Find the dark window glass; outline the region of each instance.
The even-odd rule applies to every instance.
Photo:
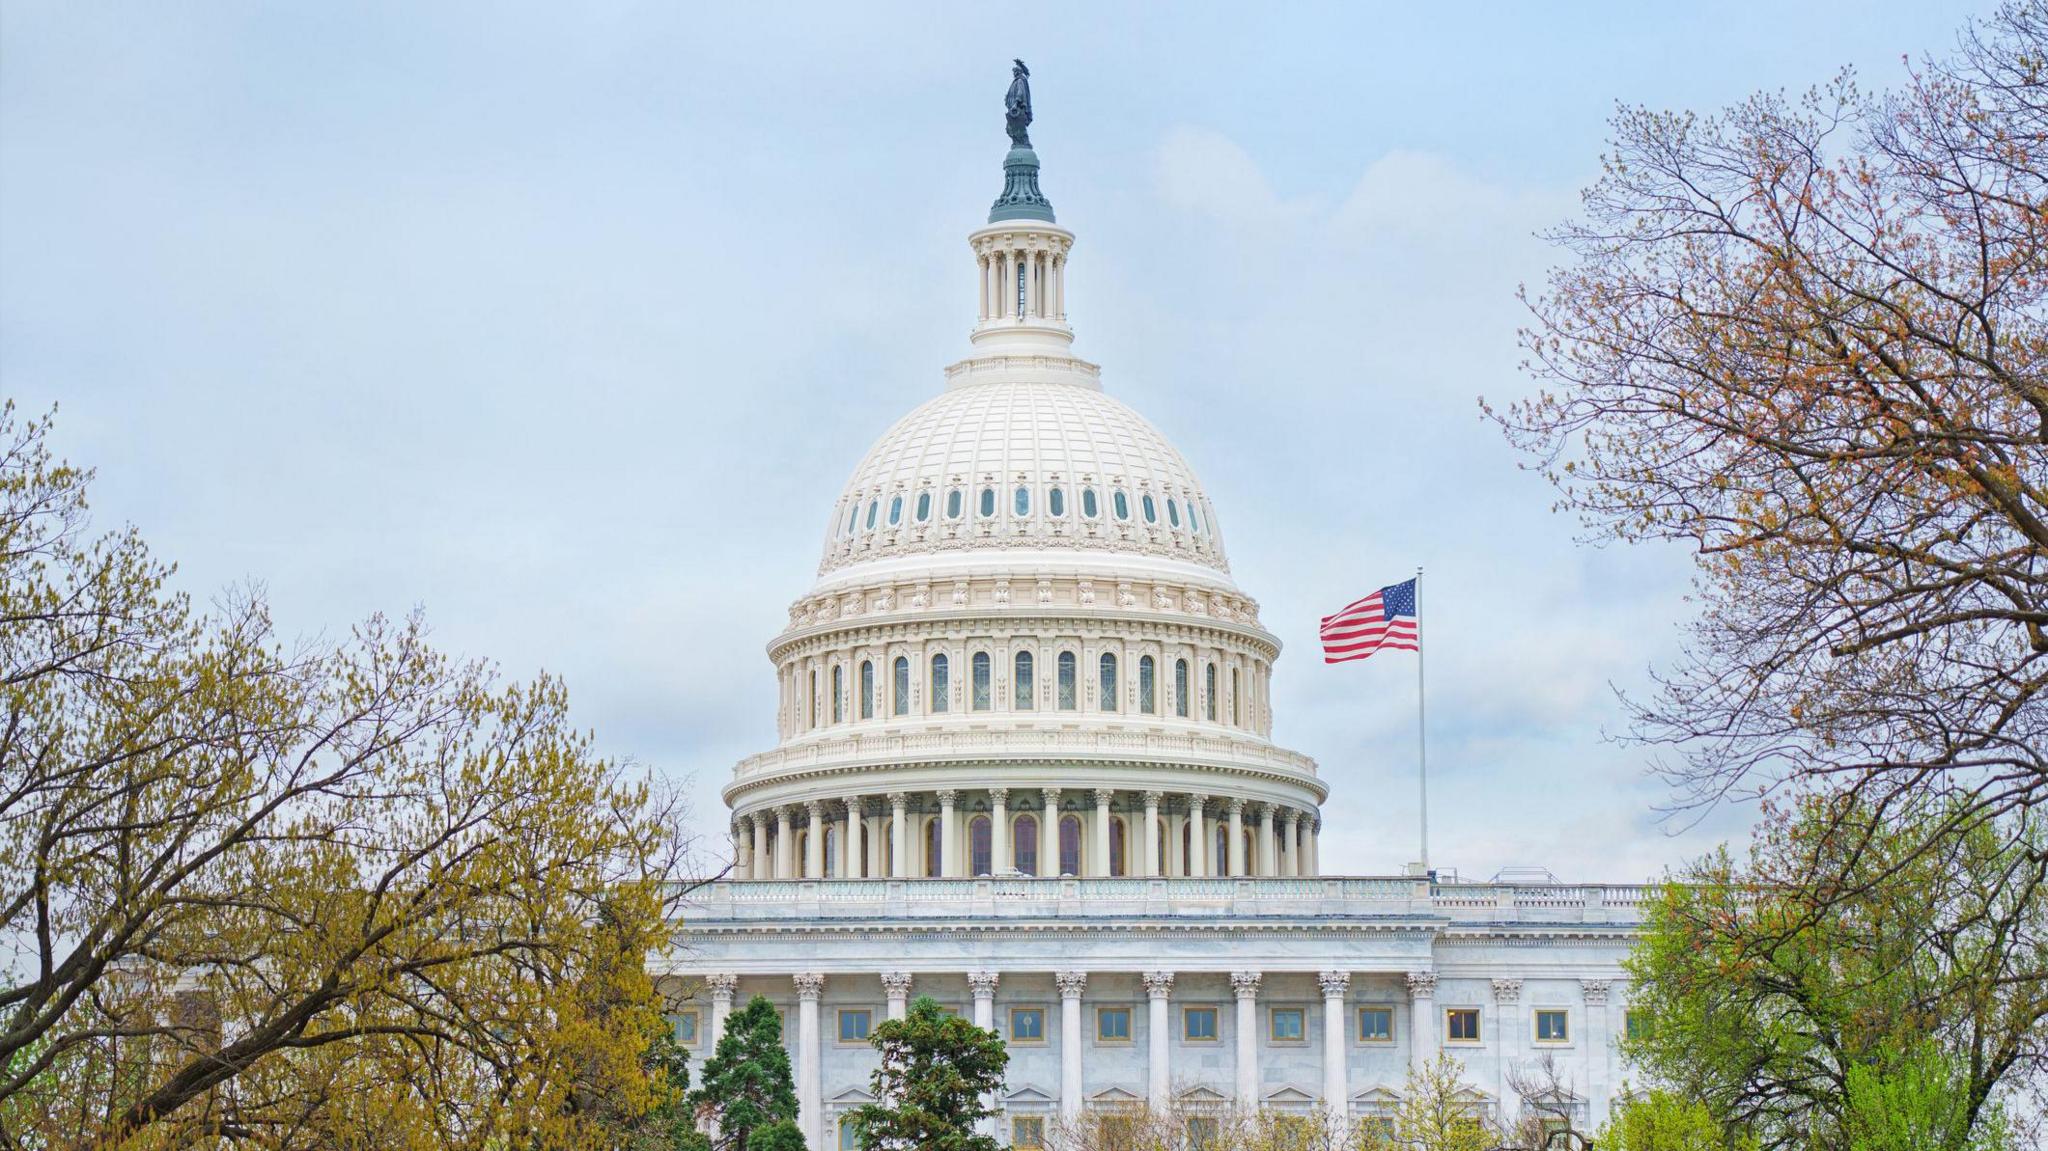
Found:
[[[1179,717],[1185,718],[1189,716],[1189,672],[1187,660],[1182,659],[1175,662],[1175,714]]]
[[[918,522],[926,522],[929,518],[931,507],[931,496],[929,491],[919,492],[916,506],[915,517]]]
[[[1540,1010],[1535,1013],[1535,1039],[1540,1042],[1563,1043],[1568,1041],[1568,1027],[1567,1012],[1563,1010]]]
[[[935,713],[943,713],[949,710],[949,662],[945,654],[939,654],[932,657],[931,677],[930,712]]]
[[[1216,667],[1213,663],[1205,664],[1205,718],[1213,722],[1217,717],[1217,682]]]
[[[1123,491],[1118,490],[1113,493],[1113,506],[1115,518],[1119,520],[1129,520],[1129,511],[1126,496]]]
[[[876,524],[879,507],[879,500],[871,500],[865,522],[865,530],[873,530]]]
[[[1083,488],[1081,499],[1082,503],[1082,513],[1086,518],[1095,519],[1099,512],[1096,493],[1092,487]]]
[[[893,706],[893,714],[900,716],[907,715],[909,711],[910,695],[910,665],[907,657],[898,656],[894,663],[893,686],[894,691]]]
[[[1062,875],[1078,875],[1081,869],[1081,821],[1077,816],[1067,815],[1060,820],[1059,831],[1060,871]]]
[[[1149,523],[1157,523],[1156,509],[1153,498],[1148,492],[1141,497],[1141,503],[1145,521]]]
[[[1048,504],[1049,514],[1054,517],[1064,517],[1064,495],[1062,489],[1056,486],[1048,492]]]
[[[985,487],[981,493],[979,514],[984,518],[992,518],[995,514],[996,507],[995,500],[995,493],[993,487]]]
[[[1104,653],[1100,659],[1100,706],[1102,711],[1113,712],[1118,710],[1118,690],[1117,659],[1113,653]]]
[[[1042,1009],[1034,1008],[1012,1008],[1011,1013],[1010,1041],[1039,1042],[1044,1040],[1044,1013]]]
[[[1153,657],[1146,655],[1140,658],[1138,690],[1140,712],[1146,714],[1156,713],[1155,664]]]
[[[1392,1037],[1392,1012],[1390,1008],[1380,1007],[1367,1007],[1359,1009],[1359,1039],[1364,1042],[1383,1042],[1390,1041]]]
[[[1187,506],[1187,513],[1191,529],[1196,533],[1199,534],[1204,530],[1198,516],[1196,503],[1191,499]]]
[[[1278,1043],[1302,1042],[1305,1038],[1305,1014],[1303,1010],[1296,1008],[1275,1009],[1270,1013],[1271,1041]]]
[[[1120,877],[1126,874],[1125,858],[1126,834],[1126,821],[1121,817],[1112,817],[1109,826],[1109,872],[1112,877]]]
[[[925,877],[939,877],[943,861],[941,842],[942,823],[940,819],[932,818],[927,822],[926,835],[924,870]]]
[[[1038,848],[1039,824],[1036,817],[1026,814],[1013,819],[1012,843],[1013,859],[1012,866],[1020,873],[1034,876],[1038,874]]]
[[[949,491],[947,498],[947,505],[946,514],[948,518],[957,519],[962,515],[962,492],[957,488]]]
[[[843,1009],[838,1013],[839,1029],[839,1041],[849,1043],[865,1042],[869,1038],[872,1022],[871,1012],[867,1010]]]
[[[1015,489],[1013,500],[1014,514],[1019,517],[1029,516],[1030,502],[1030,492],[1027,486],[1019,486]]]
[[[985,876],[992,873],[992,824],[989,816],[977,816],[970,821],[969,829],[971,874],[975,876]]]
[[[972,711],[989,711],[992,704],[991,673],[991,662],[989,654],[985,652],[976,652],[972,658]]]
[[[831,685],[832,697],[831,710],[832,722],[839,723],[845,719],[845,699],[842,666],[835,665],[831,672]]]
[[[1059,653],[1057,661],[1057,705],[1060,710],[1075,710],[1077,706],[1077,663],[1075,654],[1069,650]]]
[[[1212,1042],[1218,1038],[1218,1013],[1214,1007],[1187,1007],[1183,1013],[1183,1039],[1189,1042]]]
[[[1014,683],[1013,698],[1013,707],[1018,710],[1029,710],[1035,706],[1035,697],[1033,669],[1033,657],[1029,651],[1017,652],[1014,659],[1013,678]]]
[[[873,719],[875,714],[875,689],[874,670],[872,662],[863,660],[860,670],[860,715],[862,719]]]
[[[1177,505],[1175,500],[1169,498],[1166,503],[1169,523],[1172,527],[1176,528],[1180,527],[1180,517]]]
[[[1446,1037],[1451,1040],[1473,1042],[1480,1041],[1480,1022],[1478,1009],[1453,1009],[1446,1012]]]
[[[900,524],[903,500],[901,496],[897,495],[892,497],[887,520],[888,524],[892,526]]]

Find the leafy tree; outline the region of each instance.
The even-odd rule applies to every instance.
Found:
[[[1664,1090],[1653,1090],[1643,1095],[1628,1098],[1620,1103],[1607,1127],[1593,1141],[1601,1151],[1745,1151],[1754,1142],[1739,1136],[1730,1136],[1705,1105]]]
[[[1402,1096],[1386,1122],[1369,1122],[1361,1126],[1358,1142],[1363,1151],[1496,1151],[1504,1142],[1470,1103],[1469,1088],[1463,1081],[1463,1065],[1447,1052],[1440,1052],[1433,1061],[1409,1064]]]
[[[712,1120],[719,1134],[714,1146],[723,1151],[780,1151],[803,1148],[803,1141],[796,1123],[798,1107],[788,1053],[783,1045],[780,1015],[768,999],[757,995],[729,1016],[712,1057],[703,1066],[700,1084],[689,1096],[690,1106]]]
[[[975,1131],[976,1123],[995,1114],[989,1100],[1002,1086],[1009,1056],[1000,1037],[946,1011],[933,999],[921,995],[910,1004],[904,1019],[886,1021],[874,1028],[870,1041],[881,1053],[881,1063],[871,1079],[877,1102],[857,1108],[851,1117],[861,1145],[874,1151],[997,1151],[998,1142]]]
[[[2038,891],[2043,863],[2041,836],[2009,842],[1982,826],[1950,843],[1942,855],[1925,853],[1919,827],[1887,831],[1844,810],[1848,801],[1814,799],[1794,817],[1772,816],[1741,865],[1724,850],[1694,864],[1661,889],[1626,965],[1633,978],[1633,1003],[1651,1022],[1646,1032],[1623,1039],[1623,1051],[1659,1087],[1700,1105],[1732,1132],[1753,1132],[1762,1148],[1871,1147],[1860,1133],[1908,1122],[1916,1147],[1962,1151],[2004,1126],[1999,1099],[2039,1072],[2045,1004],[2032,975],[2048,921],[2048,904],[2036,895],[2018,896],[2012,872],[2033,872],[2026,890]],[[1846,899],[1820,876],[1845,876],[1858,893]],[[1865,833],[1842,837],[1837,829],[1860,819]],[[1851,842],[1859,859],[1838,858]],[[1939,1109],[1919,1106],[1938,1096]]]
[[[197,613],[133,529],[92,537],[85,503],[91,474],[52,458],[48,419],[24,421],[0,404],[0,933],[23,949],[0,975],[0,1145],[134,1147],[322,1146],[567,1148],[608,1144],[613,1132],[594,1116],[645,1110],[657,1091],[642,1061],[660,1006],[635,968],[660,938],[683,874],[677,808],[592,752],[589,737],[569,725],[565,689],[554,679],[504,686],[485,664],[455,662],[429,647],[422,622],[371,618],[343,641],[280,642],[258,592],[231,592],[212,615]]]

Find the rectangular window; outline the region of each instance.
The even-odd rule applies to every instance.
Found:
[[[1096,1039],[1098,1043],[1129,1043],[1131,1039],[1131,1010],[1127,1007],[1098,1007],[1096,1014]]]
[[[872,1012],[868,1009],[840,1009],[837,1014],[838,1024],[838,1040],[842,1043],[866,1043],[869,1039],[872,1023]]]
[[[840,1120],[837,1126],[839,1151],[859,1151],[859,1145],[856,1127],[851,1115]]]
[[[1568,1013],[1563,1009],[1539,1009],[1534,1014],[1534,1042],[1563,1044],[1569,1042]]]
[[[1392,1041],[1392,1023],[1393,1013],[1390,1007],[1369,1007],[1361,1007],[1358,1012],[1358,1034],[1360,1043],[1387,1043]]]
[[[1036,1116],[1020,1116],[1012,1118],[1011,1143],[1012,1148],[1027,1149],[1042,1149],[1045,1145],[1044,1118]]]
[[[1183,1040],[1192,1043],[1205,1043],[1217,1041],[1219,1037],[1218,1026],[1218,1008],[1190,1006],[1183,1009]]]
[[[1269,1042],[1279,1044],[1302,1043],[1306,1041],[1306,1014],[1303,1008],[1273,1008],[1269,1015]]]
[[[1647,1013],[1635,1010],[1625,1011],[1624,1032],[1627,1039],[1633,1041],[1640,1041],[1648,1038],[1651,1030],[1650,1023]]]
[[[1478,1009],[1468,1008],[1452,1008],[1445,1011],[1445,1037],[1447,1042],[1477,1043],[1481,1041],[1480,1020],[1480,1013]]]
[[[699,1042],[700,1014],[696,1009],[685,1009],[672,1016],[676,1043],[693,1046]]]
[[[1008,1042],[1014,1044],[1034,1045],[1045,1043],[1045,1011],[1041,1008],[1019,1008],[1011,1008]]]
[[[1077,706],[1077,663],[1075,654],[1071,651],[1058,653],[1057,662],[1057,705],[1060,710],[1075,710]]]
[[[992,708],[991,663],[990,656],[985,652],[978,652],[972,656],[972,709],[976,711],[986,711]]]

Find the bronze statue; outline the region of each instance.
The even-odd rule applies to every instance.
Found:
[[[1013,80],[1008,90],[1005,100],[1007,130],[1014,147],[1021,148],[1031,147],[1027,132],[1032,117],[1028,69],[1022,59],[1014,59]]]

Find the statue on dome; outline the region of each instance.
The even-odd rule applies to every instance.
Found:
[[[1028,68],[1021,59],[1014,59],[1013,78],[1005,99],[1007,132],[1015,148],[1030,148],[1027,130],[1032,118]]]

